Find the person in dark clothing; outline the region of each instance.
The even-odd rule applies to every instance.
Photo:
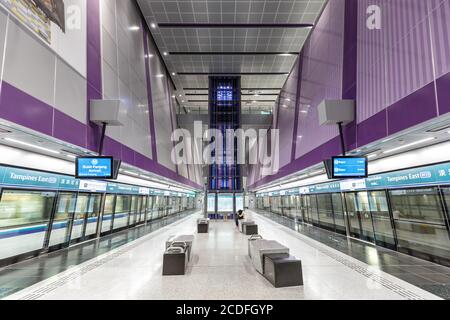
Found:
[[[239,220],[243,220],[244,218],[244,214],[243,210],[239,210],[235,216],[235,219],[236,227],[240,226],[239,225]]]

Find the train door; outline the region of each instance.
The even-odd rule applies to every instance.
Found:
[[[375,242],[373,224],[372,217],[369,204],[368,193],[366,192],[358,192],[356,193],[346,193],[345,196],[349,226],[350,236],[358,239],[370,242]]]
[[[107,194],[105,198],[105,202],[104,209],[102,217],[101,234],[102,236],[107,234],[111,232],[112,230],[116,200],[116,196],[111,194]]]
[[[146,196],[140,196],[139,214],[138,218],[137,219],[137,224],[142,224],[145,220],[145,216],[147,208],[147,203],[148,197]]]
[[[168,196],[166,197],[164,197],[164,201],[165,205],[164,215],[162,216],[166,217],[170,215],[172,208],[172,200],[174,199]]]
[[[73,217],[71,229],[70,240],[70,244],[76,243],[82,241],[85,224],[89,205],[89,201],[90,195],[83,193],[79,193],[76,200],[75,211]]]
[[[377,245],[385,247],[393,250],[397,249],[395,237],[394,230],[393,222],[390,215],[390,211],[388,203],[387,195],[386,191],[368,191],[369,202],[373,223],[375,235],[375,241]]]
[[[311,224],[312,224],[312,220],[310,214],[310,208],[309,210],[310,204],[310,200],[309,195],[305,195],[301,196],[301,206],[300,204],[301,210],[301,215],[304,223]]]
[[[139,196],[132,196],[131,199],[131,208],[129,218],[129,222],[128,224],[130,227],[136,225],[138,212],[139,208]]]
[[[164,217],[166,205],[166,197],[162,196],[158,196],[157,199],[158,199],[157,202],[158,214],[158,218],[160,218]]]
[[[87,213],[86,220],[84,226],[84,232],[83,236],[84,240],[95,238],[97,236],[98,226],[100,215],[103,195],[99,194],[91,194],[90,196]]]
[[[48,246],[50,251],[58,250],[66,247],[69,245],[70,237],[70,231],[71,221],[73,216],[75,212],[76,201],[77,197],[77,193],[63,192],[65,193],[59,193],[54,217],[50,234]]]

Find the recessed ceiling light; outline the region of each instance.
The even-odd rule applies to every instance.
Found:
[[[308,111],[304,110],[299,111],[304,114],[308,114]]]
[[[151,28],[155,29],[157,26],[155,23],[151,23]]]
[[[169,55],[168,54],[168,52],[164,51],[163,54],[165,56]]]
[[[173,96],[171,97],[175,99],[177,97],[175,95],[171,95]]]
[[[409,147],[417,145],[430,141],[435,140],[434,136],[429,138],[424,139],[411,143],[395,148],[385,151],[382,153],[387,154],[392,153]]]
[[[174,72],[171,73],[173,77],[174,76],[177,74]]]
[[[140,30],[139,26],[130,26],[129,29],[131,31],[136,31]]]
[[[163,74],[159,74],[155,76],[158,78],[162,78],[165,76]]]
[[[42,147],[29,143],[10,138],[5,138],[5,140],[11,142],[22,145],[26,146],[43,151],[55,154],[61,154],[59,153],[61,152],[50,149]]]

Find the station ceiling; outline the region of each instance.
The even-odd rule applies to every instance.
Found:
[[[326,0],[162,0],[137,0],[161,55],[176,87],[178,104],[186,110],[207,110],[208,102],[208,76],[213,75],[242,75],[243,110],[272,110],[283,86],[296,61],[298,55],[308,36],[324,7]]]

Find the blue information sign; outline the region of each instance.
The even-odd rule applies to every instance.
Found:
[[[80,179],[86,178],[90,179],[94,178],[113,179],[113,157],[78,157],[76,161],[76,177]]]
[[[334,157],[332,160],[333,166],[332,170],[334,179],[353,178],[366,178],[368,175],[368,161],[366,157]]]

